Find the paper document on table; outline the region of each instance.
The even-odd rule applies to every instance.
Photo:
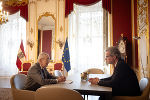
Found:
[[[89,74],[89,78],[93,78],[97,77],[101,79],[106,78],[111,76],[108,74]]]
[[[66,84],[70,84],[74,81],[70,80],[66,80],[65,82],[60,82]]]

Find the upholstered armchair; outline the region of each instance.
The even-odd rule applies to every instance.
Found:
[[[62,72],[62,63],[55,63],[54,66],[54,75],[57,76],[62,76],[63,75]]]
[[[43,88],[45,87],[41,88],[40,88],[36,90],[35,96],[35,100],[83,100],[83,98],[80,93],[74,90],[66,89],[68,88],[54,87]]]
[[[147,78],[142,78],[139,83],[140,87],[142,93],[141,96],[115,96],[111,99],[114,100],[149,100],[150,86],[150,80]]]
[[[28,70],[31,66],[31,63],[29,62],[25,62],[22,64],[22,68],[20,72],[18,72],[26,75],[27,75]]]
[[[104,73],[101,69],[95,68],[91,68],[87,70],[84,72],[88,72],[88,74],[104,74]]]
[[[54,66],[54,70],[62,70],[62,63],[55,63]]]
[[[14,100],[34,100],[34,96],[35,92],[34,91],[24,90],[23,90],[26,80],[26,75],[22,74],[15,74],[17,75],[13,75],[10,80],[11,88],[13,99]]]
[[[103,70],[102,70],[98,68],[90,68],[85,71],[86,72],[89,74],[104,74]],[[84,97],[85,99],[85,94]],[[88,99],[88,94],[87,97]]]

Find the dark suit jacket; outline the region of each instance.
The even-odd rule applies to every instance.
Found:
[[[112,95],[115,96],[136,96],[142,94],[140,93],[140,89],[139,85],[138,80],[135,73],[134,72],[123,60],[119,60],[115,68],[114,67],[114,71],[112,75],[113,76],[103,79],[102,78],[98,84],[102,86],[105,86],[112,87]]]
[[[42,86],[45,85],[49,84],[53,84],[57,83],[56,77],[49,74],[49,73],[45,67],[44,69],[45,79],[43,76],[42,70],[39,63],[36,63],[31,67],[30,68],[28,71],[27,75],[27,79],[24,89],[29,90],[35,91],[36,90]]]

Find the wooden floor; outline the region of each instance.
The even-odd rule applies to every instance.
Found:
[[[0,77],[0,100],[13,100],[10,87],[11,87],[10,84],[10,77]]]

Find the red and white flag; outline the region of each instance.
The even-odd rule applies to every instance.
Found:
[[[22,63],[25,59],[25,54],[24,50],[23,41],[21,39],[21,42],[20,47],[18,51],[16,64],[18,69],[20,70],[18,71],[21,71],[21,67]]]

